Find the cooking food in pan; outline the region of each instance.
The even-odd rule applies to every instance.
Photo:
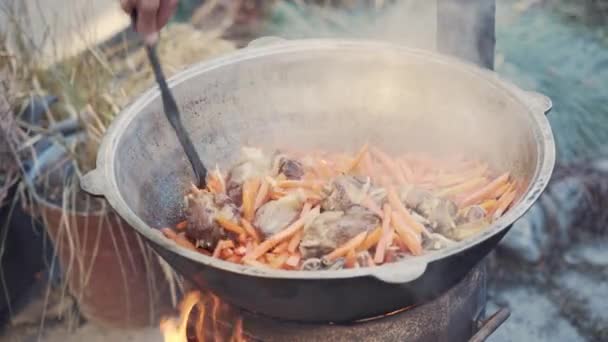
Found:
[[[365,145],[354,155],[318,151],[300,152],[293,151],[267,152],[257,148],[243,147],[241,159],[224,175],[218,168],[209,174],[206,189],[192,188],[185,197],[186,219],[175,227],[162,229],[165,235],[183,247],[232,262],[255,266],[292,270],[312,270],[369,267],[416,256],[443,248],[480,232],[505,213],[518,196],[518,185],[508,174],[492,170],[485,162],[458,156],[439,158],[421,153],[392,156],[378,148]]]

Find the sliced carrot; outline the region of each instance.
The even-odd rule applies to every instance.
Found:
[[[502,216],[511,204],[515,198],[516,194],[516,190],[511,190],[511,191],[503,195],[498,201],[497,207],[492,217],[495,220]]]
[[[174,240],[177,236],[177,234],[173,229],[169,228],[163,228],[161,229],[160,229],[164,236],[170,239]]]
[[[474,189],[482,184],[487,182],[486,178],[482,177],[475,177],[477,178],[470,179],[464,182],[450,186],[441,190],[436,193],[438,197],[444,197],[456,195],[460,193]]]
[[[222,227],[228,231],[229,231],[238,235],[245,234],[247,234],[246,233],[245,229],[241,227],[237,224],[229,220],[222,217],[216,217],[215,219]]]
[[[448,175],[443,175],[437,179],[438,185],[443,187],[448,186],[456,185],[456,184],[464,182],[472,178],[483,177],[486,172],[487,172],[488,166],[484,164],[485,165],[479,165],[474,168],[470,170],[466,170],[466,171]]]
[[[367,233],[365,231],[360,233],[346,242],[346,243],[341,246],[337,247],[334,251],[324,256],[323,258],[329,261],[333,261],[340,257],[344,256],[350,250],[355,249],[365,240]]]
[[[394,188],[390,188],[388,192],[388,199],[391,206],[394,210],[396,210],[403,219],[406,225],[412,228],[415,232],[420,233],[425,232],[427,235],[426,229],[423,225],[414,219],[409,212],[405,207],[399,198]]]
[[[296,232],[293,236],[289,242],[287,249],[290,253],[295,253],[298,248],[299,245],[303,236],[303,230],[299,230],[301,231]]]
[[[254,212],[260,207],[267,201],[269,196],[270,184],[267,180],[263,180],[258,191],[254,201],[254,209],[253,207]]]
[[[349,173],[355,170],[361,162],[364,157],[364,156],[368,151],[368,145],[366,142],[358,152],[355,157],[351,163],[344,171],[345,173]]]
[[[216,245],[216,246],[213,252],[212,257],[217,258],[219,258],[221,252],[224,247],[225,240],[220,240]]]
[[[496,208],[497,204],[497,200],[493,199],[491,199],[484,201],[480,206],[487,212],[485,213],[490,213],[494,211]]]
[[[175,226],[176,230],[181,231],[182,231],[186,229],[188,225],[188,221],[186,220],[180,222]]]
[[[289,257],[289,255],[287,252],[283,252],[281,253],[275,257],[271,263],[269,263],[270,267],[277,269],[281,268],[285,263]]]
[[[388,155],[384,152],[378,148],[373,148],[372,151],[376,157],[384,166],[392,177],[397,181],[399,185],[406,185],[407,182],[403,174],[400,166]]]
[[[276,185],[280,188],[286,189],[291,188],[305,188],[315,190],[319,189],[323,185],[323,181],[307,180],[286,180],[282,181],[278,181]]]
[[[345,262],[344,264],[345,268],[353,268],[357,266],[356,254],[354,249],[350,249],[346,254],[345,258]]]
[[[288,246],[290,241],[288,240],[289,241],[284,241],[282,242],[273,249],[273,252],[276,253],[282,253],[286,251],[287,251]]]
[[[290,267],[293,268],[297,268],[299,264],[301,257],[299,253],[295,253],[297,254],[293,254],[286,260],[285,264]]]
[[[300,218],[291,224],[283,230],[270,237],[255,248],[250,254],[246,255],[246,259],[256,259],[260,257],[265,253],[283,241],[289,238],[298,231],[302,228],[307,220],[311,219],[311,217],[320,213],[320,208],[316,207],[310,211],[310,205],[306,203]]]
[[[509,191],[511,187],[512,183],[508,182],[506,182],[506,183],[496,189],[493,193],[488,196],[491,199],[497,199],[501,197],[501,196]]]
[[[389,240],[392,235],[391,222],[391,209],[389,204],[385,204],[383,207],[382,233],[382,235],[376,247],[374,258],[374,262],[378,264],[384,262],[386,249],[389,244]]]
[[[411,183],[414,179],[414,175],[413,172],[406,161],[402,159],[398,161],[400,168],[407,183]]]
[[[408,249],[413,255],[422,255],[422,248],[420,236],[408,228],[402,218],[397,212],[393,212],[391,217],[392,221],[392,224],[400,239],[405,245]]]
[[[243,185],[242,196],[242,209],[244,218],[251,222],[253,219],[255,212],[254,203],[257,192],[260,185],[260,180],[256,178],[252,178],[245,181]]]
[[[243,218],[241,218],[241,225],[248,235],[252,237],[257,243],[261,240],[257,231],[250,222]]]
[[[223,248],[220,254],[222,259],[227,259],[235,255],[232,249],[230,248]]]
[[[382,231],[382,226],[379,226],[373,230],[370,234],[368,234],[364,242],[358,247],[356,251],[359,252],[368,250],[373,247],[377,245],[382,235],[383,229]]]
[[[185,248],[196,251],[197,249],[193,243],[183,236],[178,235],[174,240],[177,244]]]
[[[498,177],[488,184],[482,188],[476,191],[462,200],[461,206],[466,206],[481,202],[485,199],[488,199],[490,195],[507,182],[509,179],[510,174],[507,172]]]

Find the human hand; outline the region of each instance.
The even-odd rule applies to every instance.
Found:
[[[179,0],[120,0],[123,10],[130,15],[135,11],[137,12],[137,18],[135,30],[143,36],[146,43],[151,44],[155,43],[158,38],[158,33],[162,27],[166,25],[177,6]]]

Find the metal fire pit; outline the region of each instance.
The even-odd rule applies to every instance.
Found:
[[[391,341],[426,342],[444,342],[459,341],[482,342],[489,336],[508,318],[509,310],[504,308],[485,318],[487,273],[484,261],[477,266],[461,281],[445,293],[434,300],[418,306],[407,308],[382,316],[349,324],[313,324],[297,323],[269,318],[223,305],[218,309],[213,307],[213,301],[207,300],[205,307],[206,316],[204,325],[207,339],[213,339],[216,335],[229,336],[235,333],[235,324],[240,319],[242,323],[242,334],[248,341],[275,342],[289,341],[296,342]],[[217,313],[213,322],[213,312]],[[198,321],[191,317],[190,322]],[[193,325],[192,330],[196,329]]]

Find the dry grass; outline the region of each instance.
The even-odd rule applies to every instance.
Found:
[[[18,12],[8,13],[13,31],[17,33],[9,45],[4,39],[0,40],[0,69],[12,77],[1,77],[10,80],[11,96],[6,98],[4,90],[0,92],[1,132],[29,132],[29,135],[11,135],[8,154],[15,160],[20,171],[24,171],[22,152],[34,160],[41,158],[31,147],[33,142],[49,137],[54,144],[59,144],[67,148],[67,155],[56,168],[71,167],[75,172],[61,173],[58,179],[43,179],[38,189],[29,184],[23,184],[30,189],[24,196],[23,200],[32,204],[32,192],[47,194],[48,188],[54,188],[58,198],[57,202],[66,214],[60,229],[60,235],[67,236],[68,246],[54,246],[72,251],[70,261],[67,265],[61,265],[66,279],[77,268],[85,285],[91,277],[92,265],[86,264],[79,256],[79,230],[68,214],[76,210],[84,212],[109,211],[105,202],[93,200],[90,196],[83,194],[78,185],[78,176],[94,167],[98,146],[107,126],[123,107],[144,90],[154,85],[153,75],[148,65],[144,50],[125,35],[102,46],[91,44],[83,53],[49,66],[42,62],[32,41],[19,26],[23,22],[16,19]],[[159,54],[166,73],[169,76],[196,62],[234,50],[235,45],[220,38],[223,28],[205,32],[197,30],[191,25],[177,24],[169,27],[163,33],[159,47]],[[35,128],[12,114],[21,112],[33,96],[55,95],[60,101],[46,111],[44,120]],[[66,119],[77,119],[84,128],[83,139],[77,144],[70,143],[63,137],[50,131],[52,124]],[[103,253],[115,253],[120,256],[121,282],[125,285],[134,264],[132,252],[119,250],[120,241],[125,240],[124,230],[119,234],[110,236],[115,249]],[[159,259],[138,236],[139,248],[144,255],[151,298],[156,298],[159,290],[155,282],[154,269]],[[171,289],[174,304],[182,287],[181,279],[162,261],[161,270]],[[83,293],[71,293],[78,300]],[[63,287],[63,294],[67,295],[67,282]],[[45,323],[44,318],[40,323],[41,334]],[[91,253],[96,254],[102,252],[96,248]],[[1,251],[5,242],[3,238],[0,244]],[[133,292],[142,289],[125,289]],[[51,269],[58,265],[50,265]]]

